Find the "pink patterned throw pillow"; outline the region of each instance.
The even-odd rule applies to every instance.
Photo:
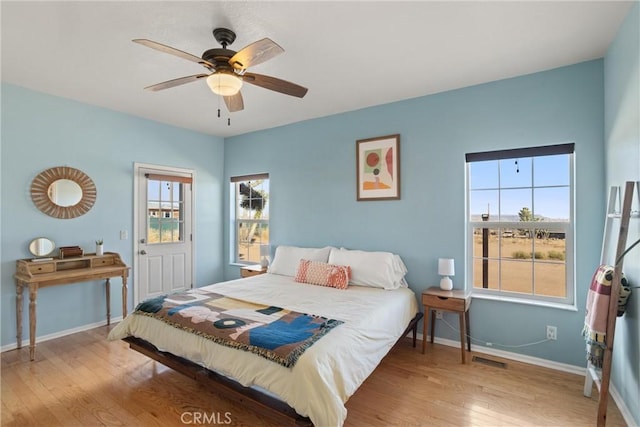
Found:
[[[335,265],[326,263],[301,259],[294,280],[301,283],[306,283],[343,289],[347,288],[351,275],[351,268],[348,266]]]

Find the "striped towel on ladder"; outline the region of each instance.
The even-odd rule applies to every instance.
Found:
[[[604,352],[606,345],[606,333],[608,317],[609,304],[612,291],[612,283],[614,271],[614,267],[607,265],[602,265],[598,267],[593,276],[587,296],[585,322],[582,334],[585,338],[586,342],[587,360],[593,365],[598,368],[602,367]],[[617,315],[620,316],[624,313],[624,308],[630,289],[623,274],[621,280],[620,297],[618,303],[618,310]]]

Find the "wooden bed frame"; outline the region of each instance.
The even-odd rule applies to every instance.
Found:
[[[280,423],[311,426],[312,424],[309,418],[301,416],[291,407],[284,402],[250,387],[246,387],[235,381],[179,356],[158,350],[154,345],[142,339],[135,337],[127,337],[122,340],[129,343],[130,348],[143,354],[205,385],[227,397],[243,404],[249,408]],[[423,313],[418,312],[409,324],[398,341],[402,340],[408,333],[412,331],[413,347],[416,347],[418,321],[423,317]]]

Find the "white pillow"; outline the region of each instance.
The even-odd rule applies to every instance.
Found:
[[[301,259],[306,259],[312,261],[327,262],[331,248],[329,246],[322,248],[306,248],[290,246],[277,246],[275,253],[274,258],[268,270],[269,273],[290,276],[295,276]]]
[[[349,250],[332,248],[329,257],[329,263],[332,264],[350,266],[352,271],[352,277],[349,284],[388,289],[396,289],[406,285],[404,278],[407,271],[406,267],[398,255],[387,252],[372,252],[357,250]]]

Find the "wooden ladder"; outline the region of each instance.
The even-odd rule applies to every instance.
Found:
[[[583,394],[587,397],[591,396],[594,381],[599,392],[599,401],[597,419],[597,426],[605,426],[608,401],[614,339],[617,314],[617,307],[621,284],[622,270],[630,218],[640,218],[638,212],[631,212],[635,182],[627,181],[625,187],[621,210],[615,210],[618,203],[620,190],[618,186],[610,188],[601,256],[601,264],[607,264],[609,259],[611,239],[615,220],[620,220],[618,237],[614,261],[614,273],[612,283],[612,288],[609,302],[604,354],[603,359],[603,365],[600,374],[595,366],[588,362]],[[638,197],[640,201],[640,185],[638,185]]]

